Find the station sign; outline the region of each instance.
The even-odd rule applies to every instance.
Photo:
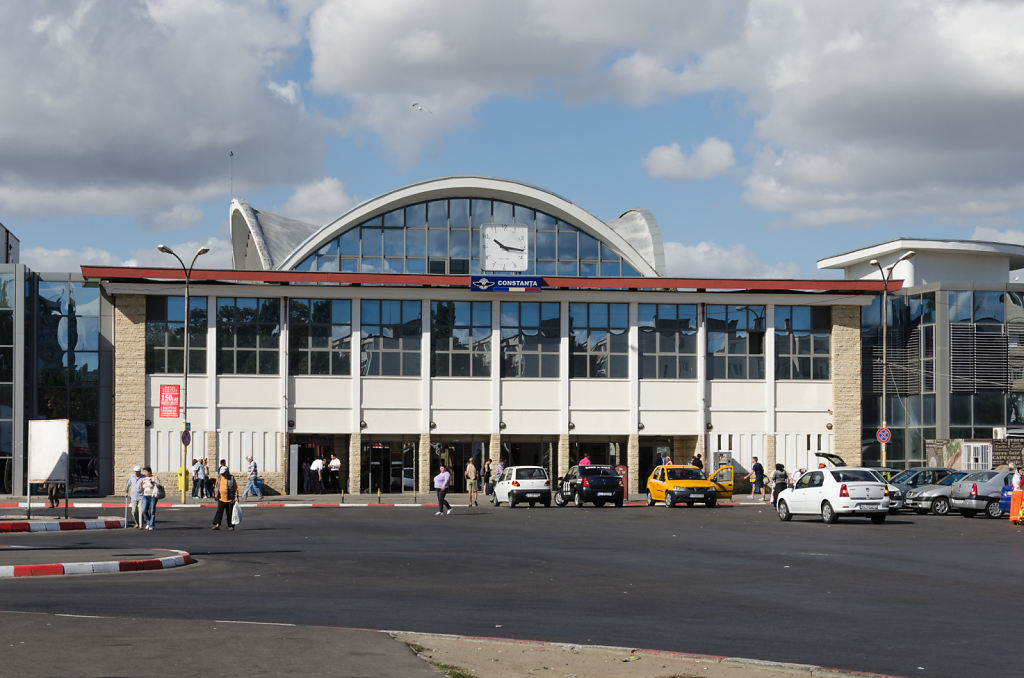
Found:
[[[494,292],[511,292],[540,291],[544,286],[544,278],[537,276],[506,276],[473,275],[471,279],[470,287],[473,291]]]

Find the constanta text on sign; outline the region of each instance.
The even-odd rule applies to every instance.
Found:
[[[160,392],[159,415],[162,418],[178,418],[180,415],[179,409],[180,405],[180,385],[160,385]]]

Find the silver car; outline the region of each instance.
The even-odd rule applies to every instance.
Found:
[[[913,510],[921,516],[932,511],[938,515],[947,515],[950,510],[950,498],[952,485],[969,474],[963,471],[955,471],[936,483],[928,485],[920,485],[908,491],[905,496],[905,506]]]
[[[976,471],[955,482],[952,487],[951,502],[952,508],[959,510],[962,516],[969,518],[974,517],[979,511],[984,511],[988,518],[1000,518],[1003,512],[999,502],[1003,487],[1011,483],[1012,471]]]
[[[904,495],[913,489],[927,485],[937,484],[950,474],[955,472],[955,469],[947,467],[918,467],[905,470],[890,478],[889,482],[898,487]]]

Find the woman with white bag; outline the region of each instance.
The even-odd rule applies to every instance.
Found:
[[[233,509],[235,509],[236,488],[235,481],[227,466],[221,466],[214,490],[214,495],[218,505],[211,530],[220,530],[222,519],[227,514],[228,530],[234,530]]]

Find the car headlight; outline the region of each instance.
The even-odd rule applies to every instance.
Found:
[[[921,494],[917,491],[911,491],[906,494],[908,499],[911,498],[915,498]]]

